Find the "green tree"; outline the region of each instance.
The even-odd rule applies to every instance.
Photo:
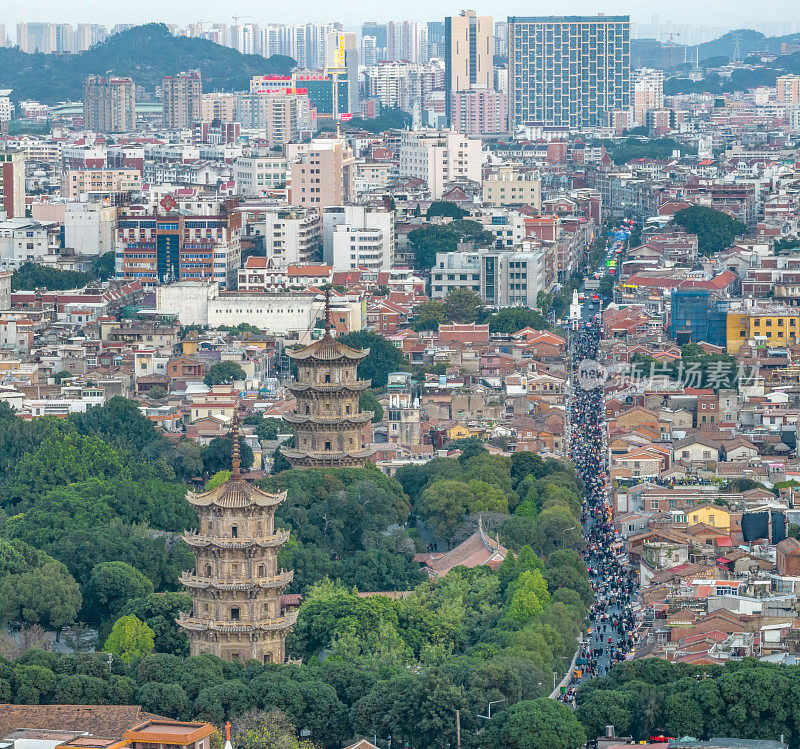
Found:
[[[86,604],[91,620],[96,621],[114,618],[129,599],[143,598],[153,594],[153,584],[146,576],[129,564],[121,561],[101,562],[93,567],[86,592]]]
[[[369,355],[359,363],[357,372],[360,379],[370,379],[373,388],[382,388],[386,386],[389,373],[408,369],[408,361],[403,352],[380,334],[370,331],[363,330],[349,333],[339,338],[342,343],[356,349],[369,349]]]
[[[149,682],[141,685],[136,692],[136,702],[146,711],[158,714],[163,714],[175,719],[188,718],[191,714],[191,704],[184,690],[178,683],[167,683]]]
[[[359,411],[373,411],[372,423],[379,423],[383,418],[383,409],[375,394],[371,389],[367,389],[359,396]]]
[[[231,437],[218,437],[210,441],[203,454],[203,463],[205,472],[212,475],[225,470],[232,471],[233,442]],[[254,454],[252,448],[241,436],[239,440],[241,470],[246,471],[254,464]]]
[[[235,381],[241,381],[246,380],[247,376],[245,371],[237,362],[231,361],[222,361],[216,363],[210,367],[203,380],[205,384],[209,387],[216,385],[233,383]]]
[[[518,624],[523,625],[536,615],[540,614],[544,611],[550,600],[546,582],[540,571],[525,570],[519,576],[508,588],[507,595],[510,599],[507,614],[508,620]]]
[[[105,679],[81,674],[68,674],[59,677],[53,700],[57,704],[77,705],[84,704],[102,704],[106,701],[107,687]]]
[[[460,236],[458,232],[446,226],[426,224],[418,229],[411,230],[408,235],[408,243],[414,255],[414,266],[420,270],[429,270],[435,265],[437,253],[454,252],[458,247]]]
[[[6,576],[0,583],[0,620],[4,623],[16,622],[22,624],[40,624],[47,629],[58,629],[73,623],[81,606],[81,596],[79,586],[62,563],[52,560],[30,570]]]
[[[618,735],[627,735],[633,721],[633,716],[630,708],[631,700],[628,694],[612,690],[598,690],[587,700],[581,703],[576,712],[576,716],[584,728],[588,739],[604,736],[606,725],[614,725]]]
[[[249,711],[240,716],[232,723],[232,739],[237,747],[244,749],[314,749],[314,744],[310,741],[298,739],[297,730],[284,713],[274,709],[269,711],[257,710]]]
[[[470,289],[464,288],[457,288],[451,290],[445,298],[443,303],[445,315],[450,322],[463,323],[471,323],[477,320],[483,307],[482,299],[478,293]]]
[[[137,617],[132,615],[121,616],[114,624],[111,632],[104,645],[103,650],[110,653],[119,658],[123,663],[127,665],[153,651],[154,645],[154,633],[148,626]]]
[[[164,592],[130,600],[126,602],[121,611],[121,615],[134,615],[148,625],[154,633],[154,646],[157,653],[168,653],[178,656],[185,657],[189,655],[189,641],[185,634],[177,625],[176,620],[181,612],[191,612],[192,605],[191,596],[185,593],[175,592]]]
[[[147,391],[147,397],[153,400],[160,400],[164,398],[168,395],[168,391],[164,388],[160,386],[154,386]]]
[[[29,262],[24,262],[12,275],[12,291],[33,290],[37,288],[45,288],[49,290],[61,290],[82,288],[92,281],[92,275],[88,273],[58,269]]]
[[[92,262],[92,270],[93,274],[102,280],[107,280],[115,275],[115,254],[113,250],[96,257]]]
[[[438,330],[440,324],[447,322],[447,319],[444,306],[442,302],[438,300],[429,300],[417,306],[411,326],[415,331],[432,330]]]
[[[451,538],[459,524],[469,510],[476,502],[476,498],[468,484],[460,481],[444,480],[433,484],[423,491],[416,505],[416,510],[425,521],[432,524],[437,534],[446,538]]]
[[[449,217],[455,219],[462,219],[469,214],[460,208],[455,203],[448,201],[433,201],[427,210],[425,219],[429,220],[434,217]]]
[[[557,701],[544,698],[521,701],[504,710],[490,722],[484,735],[486,749],[578,749],[586,744],[586,734],[571,709]]]
[[[499,333],[512,334],[527,327],[539,330],[546,330],[550,327],[546,319],[540,311],[522,307],[506,307],[489,316],[484,322],[488,322],[492,333]]]
[[[686,231],[697,235],[699,252],[703,255],[710,255],[723,250],[732,245],[737,236],[746,233],[747,227],[736,219],[725,213],[706,206],[694,205],[689,208],[680,210],[675,213],[673,220]]]
[[[450,679],[433,670],[423,674],[401,673],[386,681],[380,682],[353,707],[354,728],[362,734],[376,733],[381,736],[390,736],[401,746],[405,744],[432,749],[444,749],[455,745],[455,709],[462,709],[462,720],[466,720],[466,695],[463,687],[455,685]]]

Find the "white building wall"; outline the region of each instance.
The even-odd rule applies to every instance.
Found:
[[[74,250],[77,254],[94,255],[101,255],[114,250],[114,234],[116,226],[116,207],[104,207],[97,204],[78,203],[66,205],[64,222],[65,230],[65,246]]]

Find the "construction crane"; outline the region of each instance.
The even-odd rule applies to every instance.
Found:
[[[669,64],[670,68],[673,66],[673,54],[675,46],[675,39],[680,36],[680,32],[671,32],[668,34],[670,46]]]
[[[235,25],[239,26],[239,20],[241,19],[245,19],[252,18],[252,16],[248,15],[242,15],[234,14],[236,15],[232,16]]]

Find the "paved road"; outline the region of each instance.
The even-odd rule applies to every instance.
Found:
[[[581,648],[581,655],[589,661],[588,668],[583,668],[580,680],[574,678],[564,701],[570,701],[578,682],[605,673],[613,664],[612,653],[617,660],[630,650],[630,630],[633,623],[631,600],[635,595],[627,571],[627,559],[615,553],[621,546],[606,513],[606,505],[610,501],[607,480],[608,475],[603,392],[598,388],[584,390],[575,368],[584,359],[597,359],[599,354],[599,327],[593,319],[600,306],[589,299],[582,305],[582,319],[577,330],[570,331],[570,428],[571,432],[570,449],[577,469],[587,486],[582,525],[587,548],[584,556],[590,568],[595,597],[591,612],[591,634]]]

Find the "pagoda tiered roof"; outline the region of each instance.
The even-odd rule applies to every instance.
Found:
[[[187,491],[187,499],[193,506],[204,507],[212,505],[223,508],[232,509],[246,508],[251,506],[266,507],[275,507],[285,500],[287,492],[273,493],[264,492],[240,477],[237,472],[228,481],[208,491],[198,493]]]
[[[343,359],[355,362],[363,360],[369,353],[369,349],[355,349],[326,334],[323,338],[299,350],[286,352],[290,358],[297,361],[314,360],[325,362],[331,362]]]

